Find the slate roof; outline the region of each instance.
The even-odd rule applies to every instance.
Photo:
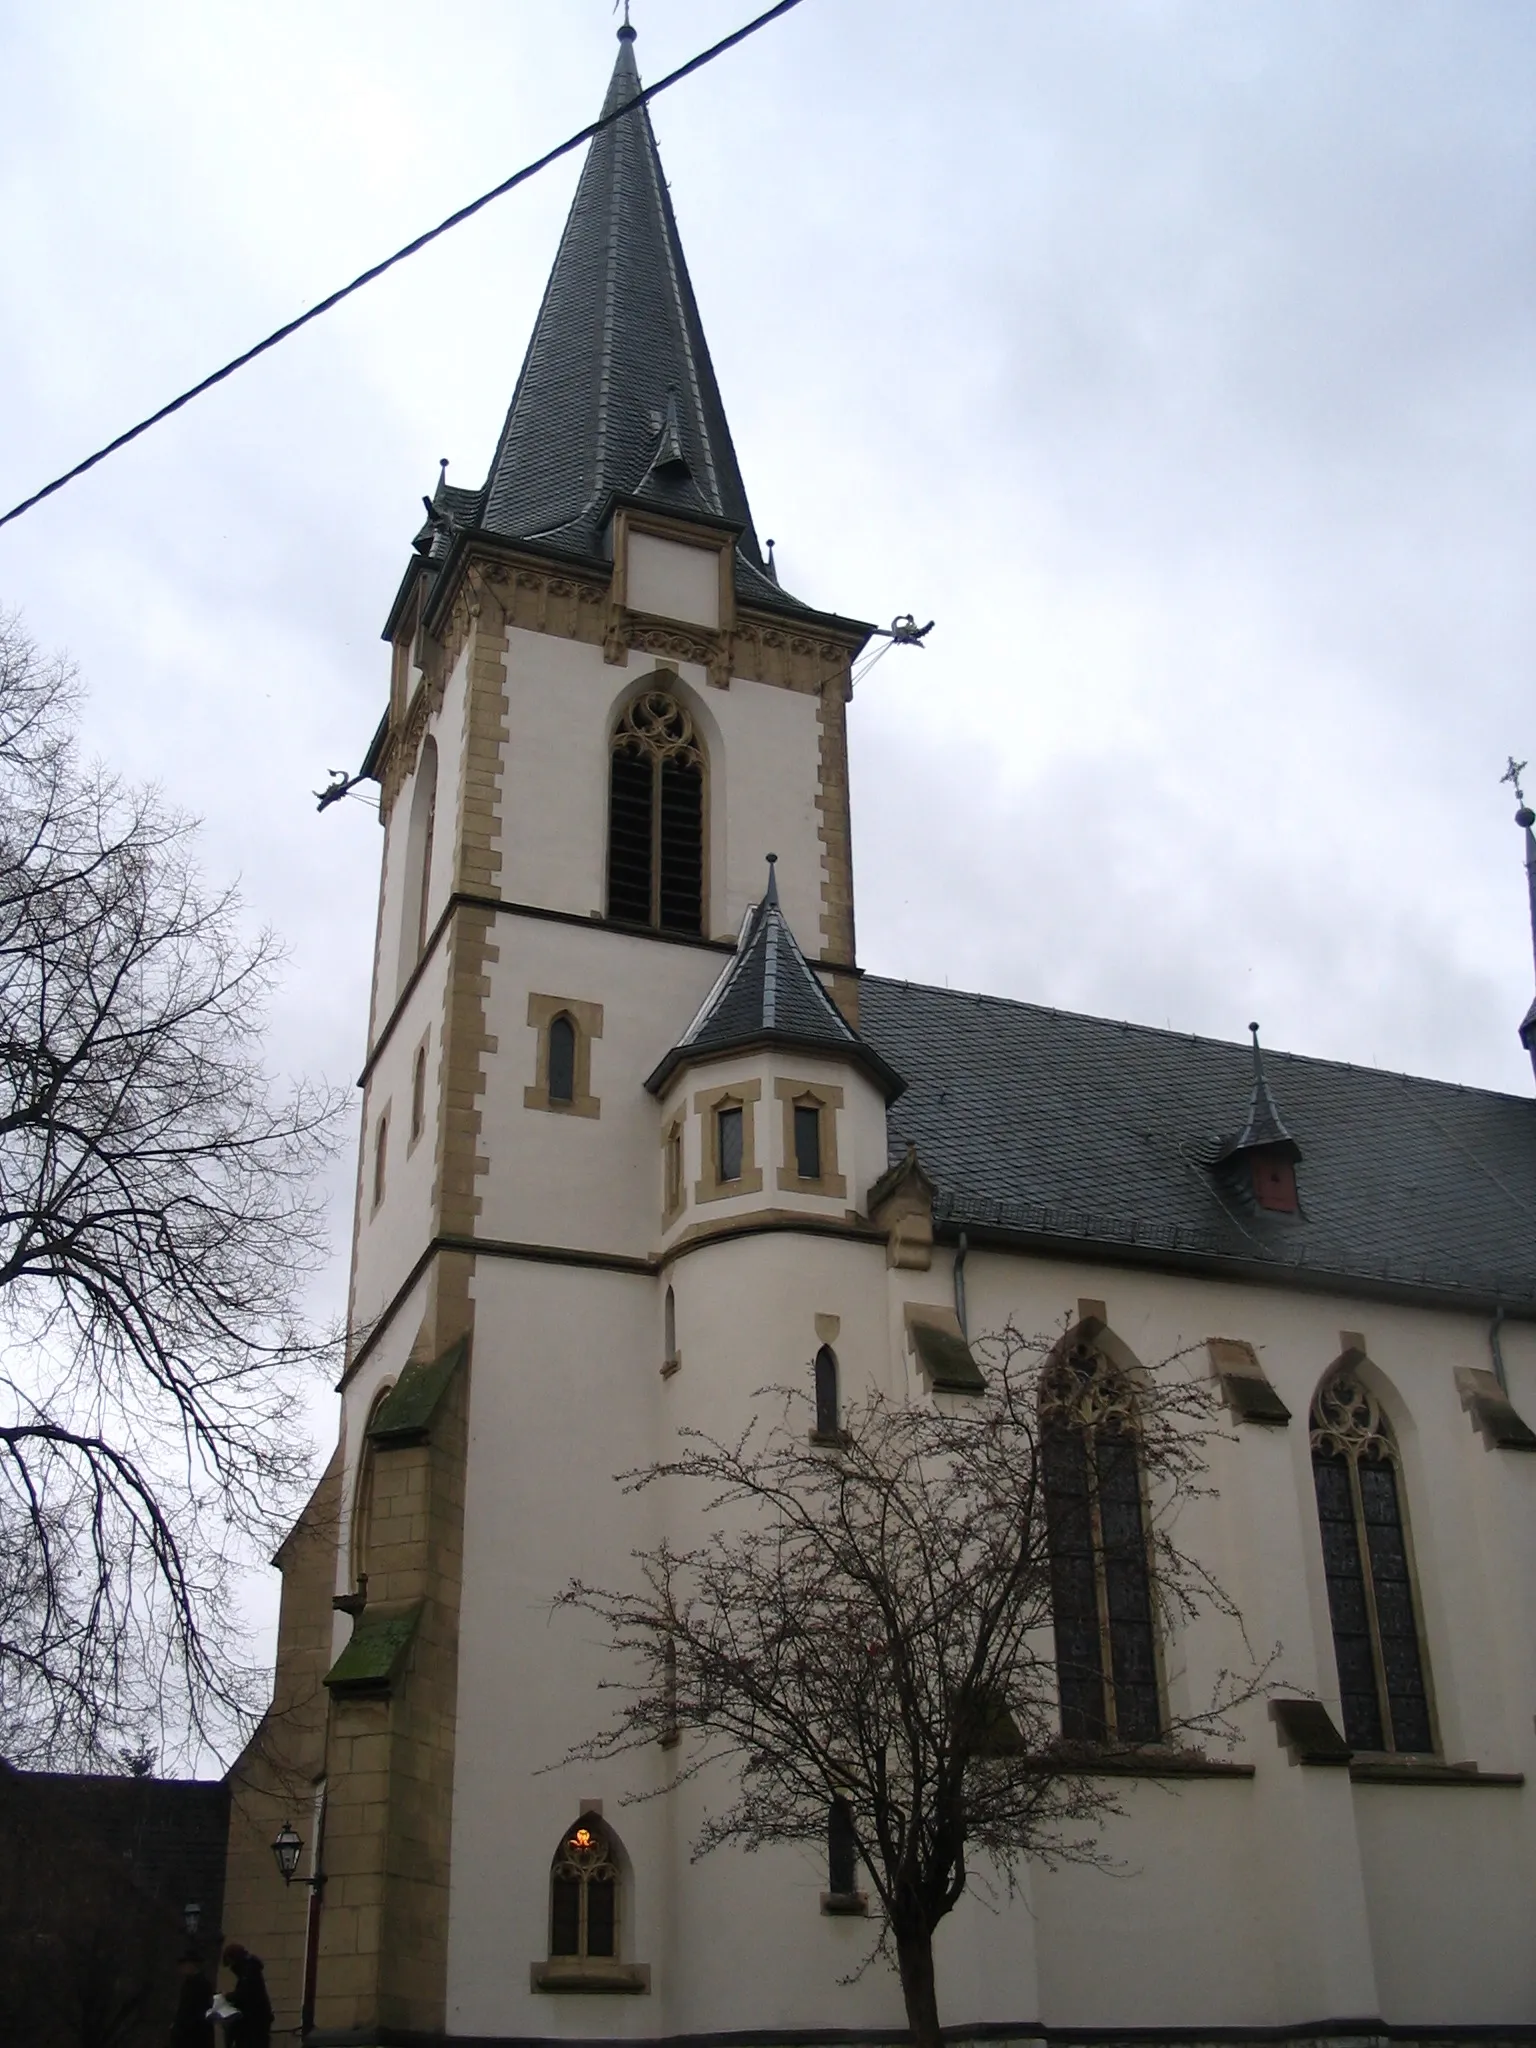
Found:
[[[1293,1055],[1267,1053],[1269,1080],[1305,1162],[1298,1169],[1301,1216],[1265,1212],[1235,1194],[1212,1167],[1241,1123],[1251,1083],[1251,1048],[1014,1002],[865,976],[860,989],[860,1030],[907,1079],[906,1092],[887,1114],[892,1161],[912,1142],[936,1187],[935,1214],[941,1228],[1134,1260],[1276,1274],[1307,1284],[1536,1310],[1536,1101]]]
[[[685,1032],[645,1083],[650,1092],[659,1094],[680,1064],[759,1044],[780,1044],[806,1050],[823,1050],[865,1067],[892,1100],[903,1085],[900,1077],[845,1020],[802,953],[780,906],[772,864],[765,897],[745,915],[736,951]]]
[[[456,524],[581,560],[606,559],[606,523],[616,498],[739,527],[735,571],[738,598],[757,607],[817,616],[780,587],[762,557],[647,110],[642,105],[593,137],[486,484],[480,493],[455,492],[445,509]],[[626,24],[602,112],[609,115],[642,90],[634,53],[635,31]],[[438,560],[448,552],[435,537],[430,552]]]

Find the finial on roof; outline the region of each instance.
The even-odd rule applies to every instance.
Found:
[[[440,469],[439,486],[446,484],[446,477],[449,464],[449,458],[444,457],[440,459]]]
[[[776,543],[773,538],[768,538],[766,542],[767,555],[766,570],[768,575],[774,583],[778,584],[778,576],[774,554]]]
[[[769,870],[768,883],[764,899],[765,903],[777,905],[779,901],[776,880],[776,869],[777,857],[776,853],[770,852],[765,856]]]
[[[1502,781],[1513,784],[1518,806],[1514,820],[1525,836],[1525,858],[1534,961],[1536,958],[1536,835],[1532,829],[1536,824],[1536,812],[1526,803],[1520,778],[1528,764],[1517,761],[1511,755]],[[1536,1070],[1536,1000],[1532,1001],[1519,1028],[1518,1034]]]
[[[623,22],[617,32],[619,41],[632,42],[636,39],[637,33],[630,21],[629,0],[615,0],[615,12],[622,3],[624,16]]]

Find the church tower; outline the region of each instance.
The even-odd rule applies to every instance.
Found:
[[[1530,2035],[1536,1982],[1522,1916],[1535,1863],[1532,1485],[1536,1483],[1536,1102],[1270,1051],[1192,1036],[868,975],[856,967],[845,724],[852,663],[871,629],[795,600],[759,548],[625,28],[609,93],[483,489],[438,484],[388,621],[389,703],[368,757],[385,827],[339,1440],[314,1500],[285,1545],[274,1708],[234,1770],[225,1931],[266,1958],[280,2026],[328,2048],[570,2042],[877,2044],[905,2036],[897,1978],[876,1960],[843,1797],[828,1802],[825,1837],[690,1857],[730,1788],[683,1742],[569,1762],[609,1720],[620,1666],[589,1624],[553,1603],[570,1581],[622,1586],[637,1552],[701,1539],[695,1505],[617,1483],[694,1432],[734,1441],[775,1386],[813,1394],[816,1455],[835,1454],[869,1394],[957,1411],[985,1389],[986,1332],[1058,1332],[1089,1375],[1121,1375],[1107,1459],[1091,1403],[1070,1416],[1072,1479],[1044,1515],[1055,1648],[1038,1637],[1067,1761],[1114,1789],[1108,1861],[1030,1858],[1007,1895],[970,1883],[943,1924],[935,1962],[955,2038],[1087,2044],[1511,2039]],[[1220,1404],[1207,1487],[1139,1480],[1136,1390],[1161,1360]],[[1156,1590],[1155,1512],[1239,1605],[1193,1616]],[[1274,1686],[1224,1712],[1229,1678],[1269,1644],[1285,1646]],[[1536,918],[1536,814],[1520,811]]]
[[[541,1774],[603,1711],[593,1650],[550,1633],[547,1603],[572,1574],[602,1575],[646,1532],[626,1525],[613,1475],[653,1454],[680,1424],[713,1425],[762,1382],[814,1352],[815,1272],[850,1239],[883,1271],[882,1239],[858,1218],[864,1191],[886,1171],[885,1105],[901,1082],[858,1035],[845,717],[851,665],[870,629],[794,599],[760,550],[647,112],[635,107],[593,139],[485,486],[472,492],[440,480],[388,620],[390,701],[365,765],[381,786],[384,835],[340,1439],[315,1525],[289,1545],[277,1713],[239,1770],[227,1924],[267,1954],[277,1990],[327,2037],[374,2041],[383,2029],[489,2032],[512,1975],[529,2010],[510,2032],[555,2033],[547,1993],[564,1989],[642,1992],[675,1935],[659,1873],[687,1852],[661,1808],[607,1823],[614,1857],[645,1858],[647,1885],[626,1887],[618,1932],[563,1958],[545,1928],[550,1857],[587,1803],[623,1788]],[[266,1839],[295,1812],[323,1886],[276,1900]],[[613,115],[642,89],[626,24],[603,113]],[[724,1336],[746,1314],[765,1330],[739,1375],[720,1366]],[[581,2004],[586,2034],[623,2009]],[[794,1333],[765,1334],[798,1301]]]

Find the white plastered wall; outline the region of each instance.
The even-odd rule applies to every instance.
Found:
[[[621,1804],[671,1768],[664,1754],[542,1771],[607,1712],[597,1683],[613,1671],[590,1622],[549,1614],[549,1598],[574,1573],[612,1584],[663,1526],[686,1539],[690,1509],[661,1491],[626,1497],[611,1476],[660,1454],[681,1425],[732,1435],[763,1384],[809,1385],[810,1362],[830,1317],[847,1399],[868,1385],[925,1398],[904,1348],[902,1304],[951,1301],[950,1253],[940,1247],[928,1273],[887,1269],[882,1245],[779,1233],[693,1246],[650,1279],[509,1261],[480,1263],[468,1503],[450,2025],[462,2031],[584,2037],[897,2023],[898,1990],[882,1967],[846,1986],[865,1929],[817,1912],[824,1871],[814,1849],[686,1858],[706,1801],[725,1792],[701,1782],[651,1803]],[[1029,1870],[1018,1900],[968,1899],[941,1932],[937,1953],[946,2022],[1095,2027],[1283,2026],[1381,2014],[1399,2023],[1514,2022],[1532,2009],[1531,1960],[1521,1932],[1531,1867],[1524,1791],[1375,1786],[1289,1762],[1261,1703],[1241,1715],[1242,1778],[1130,1782],[1101,1839],[1112,1869]],[[1278,1644],[1285,1693],[1330,1695],[1335,1682],[1305,1429],[1306,1407],[1346,1328],[1362,1331],[1398,1402],[1435,1685],[1449,1750],[1505,1772],[1536,1767],[1511,1701],[1530,1696],[1529,1642],[1511,1643],[1531,1563],[1527,1461],[1485,1451],[1454,1395],[1453,1367],[1487,1355],[1477,1318],[973,1250],[968,1275],[972,1329],[1060,1330],[1085,1296],[1105,1300],[1114,1334],[1148,1366],[1214,1334],[1251,1340],[1295,1419],[1285,1431],[1235,1425],[1212,1446],[1217,1498],[1186,1503],[1179,1532],[1236,1597],[1256,1653]],[[548,1856],[582,1796],[600,1797],[634,1864],[630,1958],[653,1966],[652,1994],[619,2000],[531,1993],[526,1966],[542,1951]],[[1170,1701],[1186,1711],[1242,1652],[1231,1623],[1211,1620],[1164,1646]],[[1506,1343],[1517,1400],[1536,1405],[1536,1358],[1523,1331]],[[679,1370],[662,1377],[662,1296],[674,1287]]]
[[[652,656],[631,652],[623,668],[605,662],[601,648],[515,628],[509,630],[506,663],[510,737],[504,750],[502,894],[509,899],[584,917],[605,912],[609,741],[623,704],[648,680],[679,695],[693,719],[707,754],[707,936],[734,939],[746,909],[761,896],[766,880],[765,853],[778,852],[781,899],[804,950],[813,955],[820,947],[822,856],[815,803],[820,777],[819,701],[814,696],[738,679],[726,691],[710,688],[701,665],[684,662],[670,674]]]

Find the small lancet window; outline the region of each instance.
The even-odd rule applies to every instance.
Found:
[[[1042,1389],[1042,1445],[1047,1539],[1063,1736],[1070,1741],[1125,1745],[1155,1742],[1163,1732],[1153,1616],[1149,1532],[1144,1502],[1134,1392],[1128,1375],[1092,1347],[1080,1343],[1051,1367]]]
[[[437,799],[438,755],[435,741],[429,734],[422,742],[405,834],[405,882],[398,981],[402,987],[417,965],[424,950],[429,928],[431,883]]]
[[[424,1128],[426,1075],[426,1046],[417,1048],[413,1063],[411,1105],[411,1138],[413,1143],[421,1137]]]
[[[562,1013],[550,1022],[548,1038],[548,1096],[551,1104],[572,1104],[575,1095],[577,1038],[575,1025],[569,1016]]]
[[[1326,1380],[1312,1404],[1311,1450],[1345,1738],[1351,1747],[1364,1751],[1435,1752],[1421,1630],[1413,1583],[1397,1446],[1386,1418],[1370,1389],[1347,1367]]]
[[[687,712],[668,692],[659,689],[646,692],[627,707],[613,732],[610,761],[608,915],[615,919],[695,935],[703,930],[704,755]]]
[[[744,1110],[740,1104],[722,1106],[716,1110],[717,1177],[722,1184],[741,1180],[743,1163]]]
[[[664,1353],[662,1372],[664,1376],[669,1376],[677,1370],[680,1364],[677,1338],[675,1293],[672,1285],[667,1286],[664,1298]]]
[[[372,1201],[375,1209],[383,1202],[386,1189],[388,1131],[388,1113],[380,1116],[376,1124],[374,1146]]]
[[[858,1852],[855,1827],[851,1806],[845,1798],[838,1797],[829,1804],[827,1827],[827,1891],[835,1898],[850,1898],[856,1893]]]
[[[821,1144],[821,1106],[814,1102],[796,1102],[793,1111],[793,1127],[796,1175],[802,1180],[820,1180],[822,1171]]]
[[[664,1150],[664,1211],[667,1218],[673,1217],[683,1208],[685,1196],[682,1122],[680,1118],[672,1124],[667,1133]]]
[[[551,1868],[549,1953],[552,1958],[615,1958],[618,1953],[619,1872],[608,1833],[596,1815],[587,1812],[561,1843]]]
[[[841,1426],[838,1359],[830,1346],[824,1345],[817,1350],[813,1366],[815,1434],[818,1438],[834,1438],[840,1435]]]

